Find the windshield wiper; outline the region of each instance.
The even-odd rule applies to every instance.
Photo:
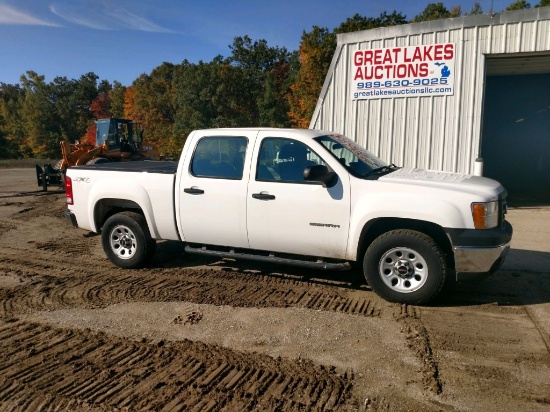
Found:
[[[364,176],[361,177],[366,178],[377,179],[377,178],[386,174],[388,174],[400,168],[393,163],[389,165],[376,168],[362,175]]]

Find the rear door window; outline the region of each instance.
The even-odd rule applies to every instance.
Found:
[[[244,161],[248,140],[246,137],[232,136],[209,136],[201,139],[196,146],[191,163],[190,168],[191,174],[197,177],[228,179],[241,180],[243,175]]]

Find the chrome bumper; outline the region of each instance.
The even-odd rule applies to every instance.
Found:
[[[457,280],[463,280],[483,277],[489,275],[499,269],[504,261],[505,257],[508,253],[510,248],[510,241],[509,243],[494,247],[475,247],[459,246],[453,247],[456,275]]]

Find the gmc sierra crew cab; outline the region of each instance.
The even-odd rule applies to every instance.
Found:
[[[373,291],[389,301],[416,304],[428,303],[441,291],[448,277],[453,276],[458,280],[488,275],[498,269],[509,249],[513,227],[505,220],[506,192],[500,183],[484,177],[399,167],[384,162],[351,140],[337,133],[310,130],[259,128],[197,130],[189,134],[178,162],[152,161],[101,164],[68,168],[65,180],[68,209],[65,216],[73,226],[101,234],[102,246],[108,258],[120,268],[135,268],[147,264],[153,256],[157,239],[183,241],[187,252],[221,257],[238,258],[332,270],[347,269],[357,262]]]

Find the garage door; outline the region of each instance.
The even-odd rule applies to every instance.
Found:
[[[511,200],[517,203],[543,203],[550,204],[550,55],[517,57],[511,56],[487,58],[481,154],[484,160],[484,175],[501,181],[509,191]]]

